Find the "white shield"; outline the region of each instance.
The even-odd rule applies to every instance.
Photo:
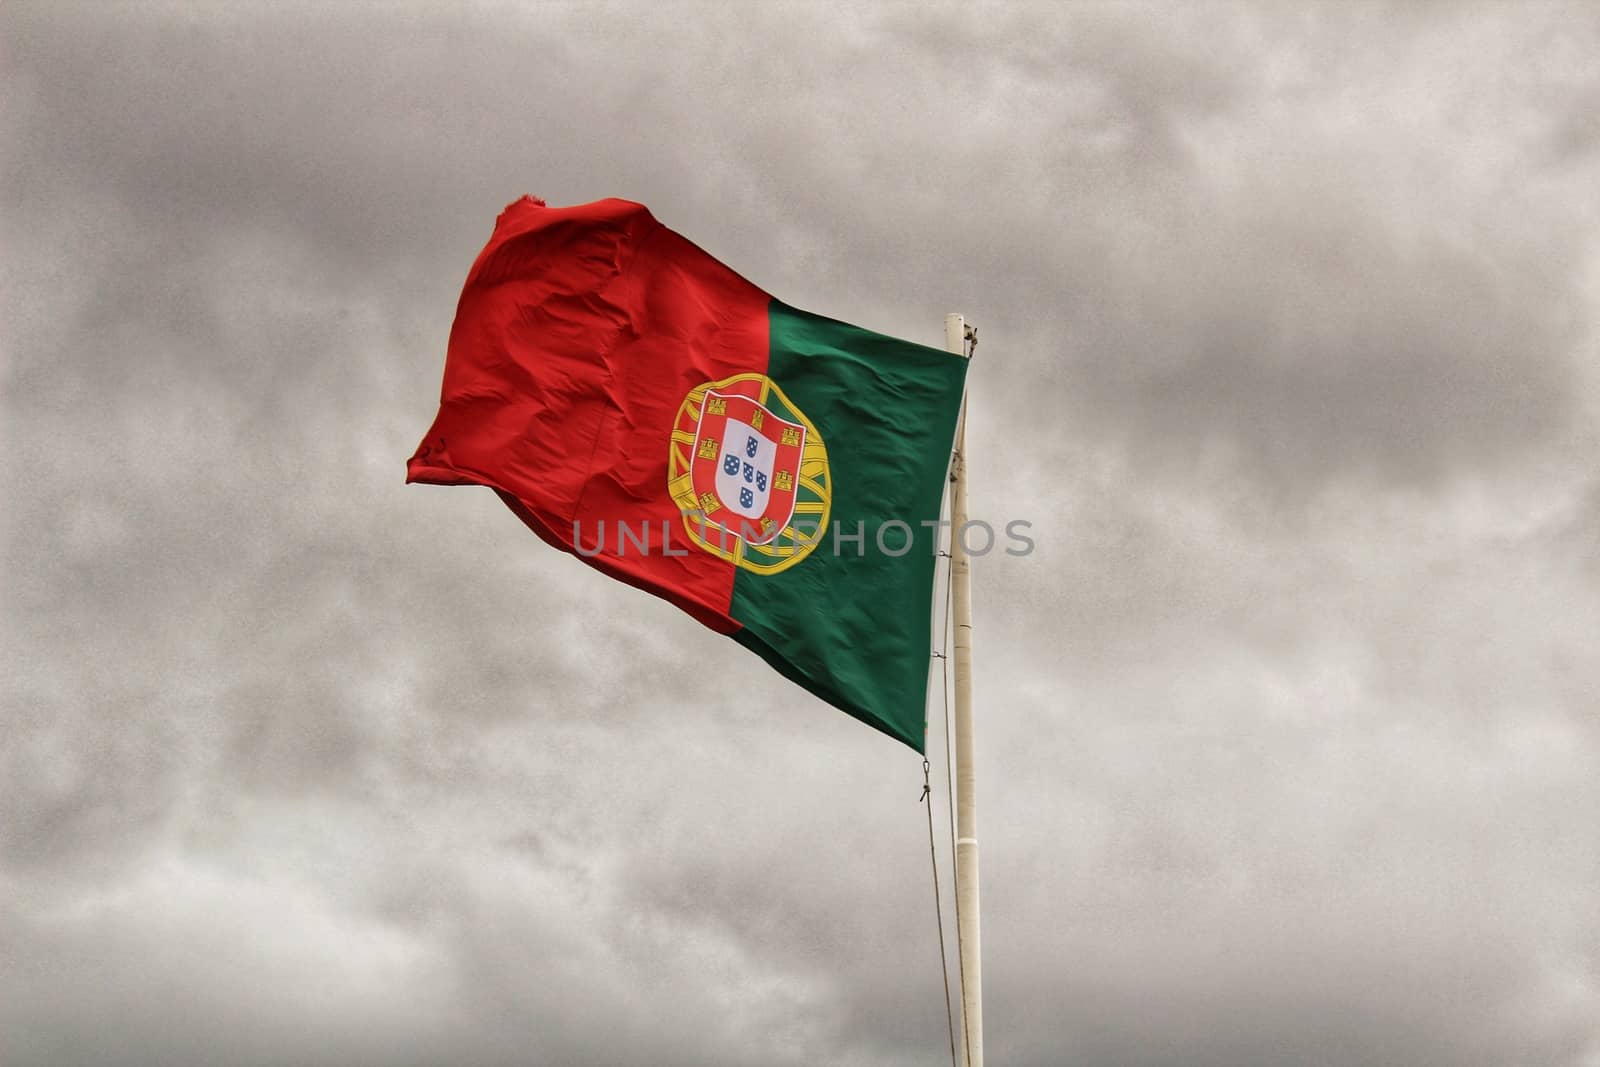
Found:
[[[765,513],[771,489],[771,479],[777,447],[775,443],[742,421],[730,418],[726,422],[716,478],[716,490],[724,506],[743,518],[758,519]]]

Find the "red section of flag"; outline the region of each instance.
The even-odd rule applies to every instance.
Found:
[[[767,369],[769,296],[654,219],[642,205],[615,199],[560,209],[526,197],[506,208],[466,281],[450,337],[439,414],[408,466],[407,482],[490,486],[543,539],[623,581],[667,598],[713,629],[727,633],[739,629],[728,613],[735,567],[687,542],[678,505],[668,492],[668,446],[681,402],[697,384]],[[647,533],[650,549],[641,553],[632,542],[619,554],[619,522]],[[603,551],[590,555],[603,530]]]

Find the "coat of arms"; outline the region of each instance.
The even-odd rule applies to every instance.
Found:
[[[669,464],[669,487],[684,513],[685,528],[692,543],[747,569],[768,574],[785,569],[805,557],[825,533],[830,495],[826,450],[815,428],[771,380],[760,374],[746,374],[697,387],[683,400],[674,429]]]

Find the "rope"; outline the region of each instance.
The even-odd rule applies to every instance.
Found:
[[[949,551],[939,553],[947,558],[941,632],[943,648],[937,657],[945,661],[941,666],[941,678],[943,689],[943,718],[948,826],[952,868],[957,862],[957,826],[950,718],[949,643],[951,639],[951,607],[953,583],[954,540],[959,534],[952,521],[950,533],[951,542]],[[961,926],[961,895],[957,886],[954,895],[959,985],[962,992],[962,1040],[965,1054],[963,1063],[970,1065],[972,1061],[971,1035],[965,1012],[965,994],[964,945]],[[958,418],[960,448],[953,450],[949,481],[954,482],[958,476],[965,478],[964,429],[968,398],[964,391]],[[978,341],[976,327],[967,324],[964,331],[965,355],[969,360],[975,356]],[[952,1067],[962,1067],[956,1063],[952,1037]],[[943,931],[941,922],[941,955],[943,959]],[[932,833],[930,804],[930,842]]]
[[[953,556],[954,540],[959,534],[952,524],[950,534],[952,542],[946,567],[941,637],[945,647],[940,656],[947,661],[940,673],[943,686],[943,719],[949,840],[953,867],[957,856],[957,823],[954,802],[955,791],[953,774],[948,657],[951,629],[951,606],[953,583]],[[961,924],[961,899],[959,891],[953,894],[958,952],[958,977],[963,996],[962,1036],[966,1054],[965,1063],[972,1062],[970,1034],[967,1025],[964,994],[966,982]],[[952,454],[962,465],[961,476],[965,477],[964,449]],[[976,330],[968,327],[972,350],[976,348]],[[963,396],[960,418],[963,428],[966,412],[966,397]],[[952,482],[956,476],[953,462],[951,477]]]
[[[953,578],[953,538],[959,534],[951,527],[951,548],[937,553],[946,560],[943,606],[940,631],[941,650],[932,652],[932,658],[942,661],[940,671],[943,695],[942,706],[942,725],[944,740],[948,829],[951,857],[954,864],[957,855],[956,824],[950,717],[949,651]],[[953,1004],[950,992],[950,980],[942,913],[942,895],[939,882],[931,796],[931,763],[923,758],[924,783],[919,802],[926,805],[936,916],[952,1067],[962,1067],[957,1055]],[[960,895],[957,891],[954,898],[960,984],[964,996],[965,979],[960,920],[961,904]],[[963,1009],[962,1034],[966,1063],[971,1064],[971,1039]],[[975,353],[977,340],[975,327],[966,328],[967,359]],[[963,451],[953,451],[950,481],[957,477],[955,465],[964,462]],[[959,419],[964,424],[967,398],[963,396]]]
[[[937,871],[937,864],[932,811],[930,774],[931,764],[925,757],[923,761],[924,780],[923,789],[919,802],[926,807],[937,924],[939,932],[939,943],[942,975],[944,983],[944,999],[946,1010],[952,1067],[957,1067],[954,1016],[950,991],[949,974],[942,916],[942,903]]]

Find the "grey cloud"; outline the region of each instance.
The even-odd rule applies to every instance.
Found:
[[[784,683],[721,637],[545,548],[487,492],[402,486],[402,464],[430,419],[457,288],[498,209],[525,191],[563,202],[627,195],[790,303],[934,344],[944,310],[965,310],[981,327],[971,434],[977,513],[1036,520],[1037,553],[976,566],[989,1036],[992,1062],[1586,1064],[1600,1051],[1600,938],[1594,918],[1596,735],[1593,210],[1591,11],[1398,5],[1164,7],[544,6],[532,11],[7,6],[4,152],[4,700],[0,710],[0,1058],[7,1063],[928,1063],[947,1054],[916,759]]]

